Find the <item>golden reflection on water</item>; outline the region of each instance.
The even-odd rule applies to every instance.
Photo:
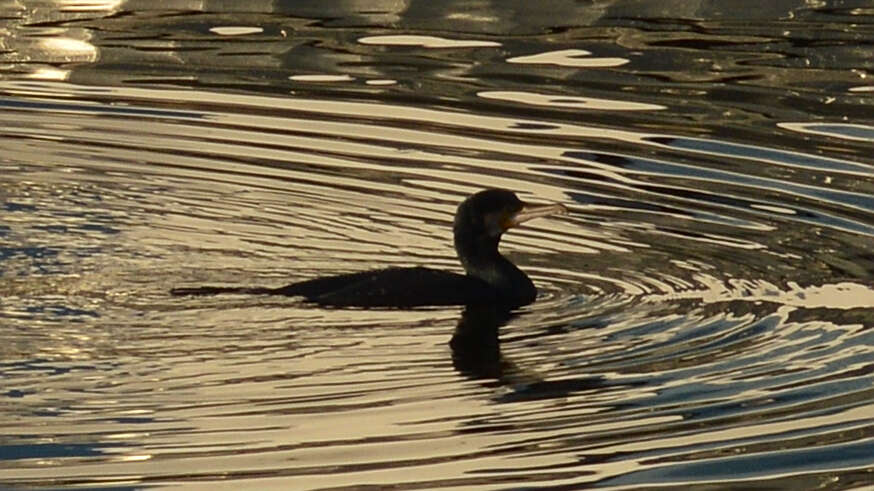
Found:
[[[600,99],[588,97],[578,97],[509,91],[484,91],[477,94],[480,98],[510,101],[533,105],[563,108],[572,108],[592,110],[631,111],[654,111],[666,109],[665,106],[627,101]]]
[[[506,60],[510,63],[529,64],[543,64],[577,68],[594,68],[617,67],[629,63],[630,60],[622,58],[596,57],[588,57],[593,54],[587,50],[573,49],[566,49],[523,56],[513,57]]]
[[[598,449],[597,453],[610,454],[622,452],[647,451],[656,448],[676,448],[680,450],[684,447],[705,444],[719,444],[723,447],[727,447],[733,442],[738,442],[741,446],[744,439],[768,440],[772,437],[771,445],[779,448],[782,440],[779,436],[796,431],[809,428],[824,427],[853,421],[858,422],[846,429],[850,432],[852,427],[861,428],[865,426],[864,422],[870,415],[874,409],[874,404],[870,404],[827,415],[804,418],[794,418],[788,421],[771,421],[761,424],[752,423],[721,431],[709,431],[688,435],[676,434],[670,438],[649,440],[642,442],[630,442]]]
[[[490,41],[455,39],[451,39],[433,36],[407,35],[387,35],[383,36],[370,36],[359,38],[357,42],[367,45],[396,46],[414,46],[433,49],[460,48],[500,47],[501,43]]]
[[[54,3],[58,9],[64,12],[82,12],[105,11],[116,10],[122,6],[126,0],[49,0],[45,3]]]
[[[801,286],[794,282],[788,282],[785,288],[765,280],[743,280],[731,279],[727,281],[711,275],[699,273],[694,278],[698,285],[706,286],[703,290],[692,289],[674,292],[672,288],[661,288],[660,291],[672,291],[667,294],[657,294],[647,299],[647,301],[659,303],[682,299],[695,299],[707,303],[717,303],[738,301],[749,302],[771,302],[779,305],[812,309],[817,308],[850,309],[874,307],[874,289],[869,285],[850,282],[842,282],[832,284]]]
[[[238,36],[263,33],[264,29],[262,27],[252,26],[216,26],[209,29],[209,31],[222,36]]]
[[[793,131],[808,134],[832,137],[856,141],[860,141],[874,143],[874,126],[867,125],[840,123],[794,123],[787,122],[778,124],[779,127]]]
[[[347,82],[355,80],[354,78],[348,75],[291,75],[289,79],[302,82]]]
[[[676,137],[650,119],[631,126],[612,117],[649,117],[669,111],[661,99],[635,94],[636,103],[586,95],[559,96],[533,85],[465,88],[471,99],[489,99],[489,110],[308,94],[254,95],[245,91],[66,84],[3,80],[0,89],[9,106],[3,119],[3,190],[14,190],[3,235],[6,271],[27,273],[4,285],[5,355],[4,433],[12,445],[81,444],[48,456],[14,459],[2,478],[47,485],[187,483],[211,488],[270,484],[279,488],[348,486],[474,487],[558,485],[583,486],[603,478],[757,453],[780,456],[785,448],[825,446],[800,442],[794,432],[841,441],[868,430],[871,343],[867,333],[874,296],[866,280],[864,239],[871,212],[863,190],[849,192],[837,178],[845,173],[864,185],[871,174],[867,162],[709,135],[711,128],[683,127]],[[451,243],[452,211],[465,194],[489,185],[517,189],[525,200],[565,203],[572,213],[506,234],[502,249],[535,279],[543,296],[494,332],[498,372],[463,370],[449,341],[463,314],[457,309],[381,312],[315,309],[294,299],[240,295],[198,299],[168,297],[167,290],[182,283],[278,285],[323,274],[383,266],[422,265],[458,270]],[[565,71],[625,67],[628,57],[598,57],[583,49],[519,50],[502,42],[446,36],[352,34],[351,48],[374,47],[390,54],[421,47],[436,58],[451,52],[497,52],[517,69],[536,66]],[[95,62],[102,53],[75,31],[58,31],[58,37],[26,46],[35,63]],[[282,73],[282,80],[344,90],[358,82],[405,86],[371,66],[346,74],[316,67]],[[858,250],[851,280],[833,279],[819,250]],[[185,66],[196,58],[177,49],[182,43],[157,37],[139,44]],[[262,34],[266,28],[220,21],[206,34],[212,38]],[[786,122],[782,132],[821,136],[823,126]],[[66,79],[66,68],[33,67],[31,78]],[[337,65],[363,63],[374,54],[351,51],[333,58]],[[864,141],[868,125],[846,125],[837,134]],[[474,22],[490,20],[487,9],[455,17]],[[837,180],[813,181],[803,172],[827,172]],[[180,71],[175,80],[201,80],[202,73]],[[281,67],[278,56],[262,54],[258,60]],[[766,193],[767,201],[741,201],[740,197]],[[392,16],[408,5],[387,1]],[[34,250],[20,251],[23,236]]]

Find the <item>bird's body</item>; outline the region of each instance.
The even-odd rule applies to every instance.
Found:
[[[210,286],[174,289],[170,292],[175,295],[201,295],[227,293],[265,294],[299,296],[319,305],[339,307],[383,307],[404,308],[426,306],[498,304],[513,308],[533,302],[536,297],[536,288],[528,276],[498,252],[498,244],[504,231],[529,219],[566,211],[562,205],[526,206],[510,191],[491,189],[474,194],[459,205],[453,226],[455,248],[466,274],[459,274],[423,267],[383,269],[316,278],[276,288],[262,287],[214,287]]]
[[[277,293],[285,295],[300,295],[316,303],[333,306],[390,307],[444,306],[496,301],[501,296],[489,285],[476,277],[423,267],[391,268],[320,278],[293,284],[279,289]]]
[[[336,307],[385,307],[406,308],[428,306],[462,305],[495,302],[502,298],[491,286],[475,277],[424,267],[402,268],[398,267],[321,277],[276,288],[264,287],[228,287],[210,286],[173,289],[172,294],[177,295],[251,294],[265,294],[303,297],[309,301],[320,305]]]

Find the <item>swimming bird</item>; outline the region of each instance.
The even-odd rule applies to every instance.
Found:
[[[221,287],[209,286],[172,289],[172,295],[206,295],[226,293],[266,294],[304,297],[308,301],[324,306],[347,307],[404,308],[426,306],[493,304],[514,308],[529,304],[535,300],[538,291],[529,277],[499,252],[498,245],[504,232],[534,218],[568,212],[562,204],[540,205],[525,204],[511,191],[500,189],[488,189],[476,193],[464,200],[457,208],[453,229],[455,250],[466,274],[460,274],[423,267],[401,268],[397,267],[317,278],[276,288],[264,287]]]

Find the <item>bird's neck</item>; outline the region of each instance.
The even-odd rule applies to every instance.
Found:
[[[506,296],[523,303],[531,302],[536,294],[536,289],[528,276],[512,263],[500,254],[498,250],[498,240],[488,244],[475,243],[471,244],[456,240],[456,250],[467,275],[475,277],[484,281]]]

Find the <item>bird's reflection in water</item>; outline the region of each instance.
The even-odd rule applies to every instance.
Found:
[[[449,344],[452,350],[453,365],[459,373],[471,378],[494,379],[503,379],[505,371],[511,371],[512,367],[506,366],[501,354],[498,335],[499,328],[504,325],[516,315],[509,309],[488,305],[468,305],[463,311]]]
[[[502,355],[499,338],[499,329],[518,315],[509,308],[493,305],[467,305],[463,311],[450,342],[454,367],[460,374],[473,379],[483,379],[496,380],[499,385],[509,386],[514,389],[500,398],[505,401],[544,399],[565,396],[575,392],[595,389],[607,385],[603,377],[587,377],[550,381],[540,374],[532,370],[524,368]]]

